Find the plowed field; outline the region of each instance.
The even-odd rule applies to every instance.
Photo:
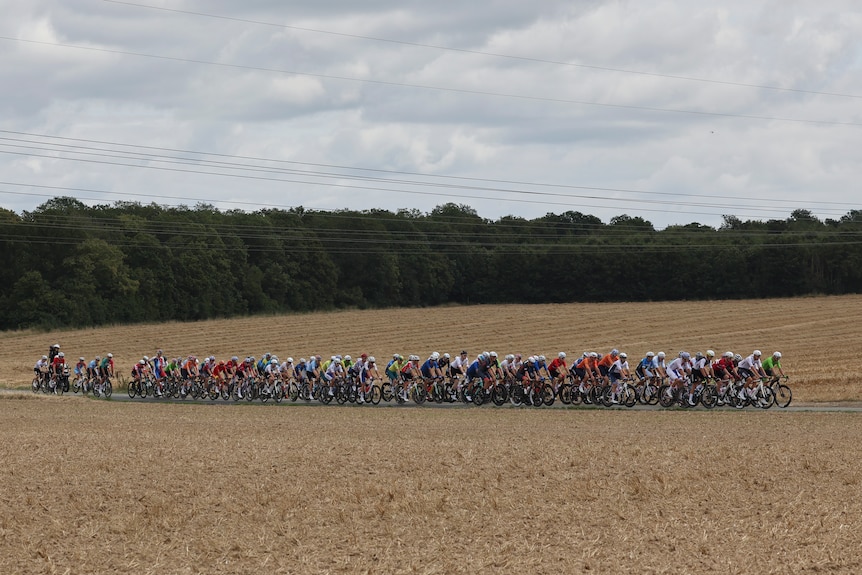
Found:
[[[127,403],[0,393],[0,573],[250,573],[739,573],[862,572],[862,501],[859,497],[862,426],[858,415],[761,411],[623,411],[232,406]]]
[[[320,313],[185,323],[155,324],[53,332],[0,332],[0,386],[26,386],[31,379],[34,361],[53,343],[60,343],[69,358],[91,357],[111,351],[115,355],[119,373],[126,374],[134,361],[161,348],[171,355],[261,356],[266,351],[297,359],[317,352],[322,355],[371,353],[383,362],[394,353],[427,355],[432,351],[455,353],[465,347],[473,357],[482,350],[554,355],[560,350],[577,355],[587,350],[606,352],[614,346],[628,353],[632,362],[647,352],[663,350],[674,356],[679,351],[731,350],[746,355],[756,348],[768,353],[778,350],[784,354],[783,365],[792,376],[794,402],[862,400],[862,325],[862,295],[739,301],[475,306]]]

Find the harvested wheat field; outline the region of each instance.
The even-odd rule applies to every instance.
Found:
[[[0,455],[0,573],[382,573],[857,573],[862,571],[862,501],[859,497],[862,429],[858,415],[841,413],[626,411],[298,407],[137,404],[7,393],[0,395]]]
[[[32,377],[32,366],[53,342],[60,343],[68,358],[91,357],[112,351],[120,374],[127,374],[133,362],[162,348],[169,355],[259,356],[268,350],[282,358],[369,352],[384,361],[394,353],[427,355],[432,351],[456,353],[465,347],[473,357],[482,350],[552,355],[562,350],[575,355],[587,350],[608,351],[614,346],[628,353],[631,364],[650,350],[674,354],[678,351],[732,350],[747,356],[757,347],[767,354],[779,349],[784,355],[782,363],[791,376],[795,402],[862,400],[862,295],[781,299],[702,302],[460,306],[425,309],[404,309],[318,313],[186,323],[152,324],[42,333],[29,331],[0,333],[0,386],[25,387]]]

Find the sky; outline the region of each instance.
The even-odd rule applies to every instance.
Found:
[[[464,203],[491,220],[510,215],[531,218],[573,210],[608,220],[623,214],[648,220],[658,228],[694,222],[718,227],[726,214],[745,219],[786,219],[796,208],[833,220],[862,205],[859,188],[862,143],[862,3],[850,0],[702,1],[488,0],[481,2],[409,0],[228,1],[224,0],[0,0],[0,206],[21,213],[57,196],[73,196],[88,204],[134,201],[168,206],[207,203],[226,210],[276,208],[430,210],[446,202]]]

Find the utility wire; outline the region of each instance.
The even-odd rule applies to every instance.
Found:
[[[0,40],[33,44],[96,52],[161,60],[264,72],[312,77],[316,78],[406,88],[513,99],[550,103],[590,106],[646,112],[655,112],[692,115],[706,117],[735,118],[742,119],[779,122],[798,123],[814,125],[851,126],[862,126],[862,122],[791,118],[774,116],[666,108],[600,102],[493,92],[489,91],[446,87],[334,75],[217,62],[188,58],[159,55],[115,49],[42,41],[4,36],[0,36]]]
[[[102,0],[108,3],[173,13],[203,17],[278,28],[357,39],[452,52],[529,62],[636,75],[688,81],[775,91],[848,98],[862,98],[862,95],[811,90],[729,81],[617,68],[590,64],[585,64],[468,49],[355,34],[284,24],[171,8],[117,0]]]

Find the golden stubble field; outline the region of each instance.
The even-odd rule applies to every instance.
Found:
[[[614,346],[628,353],[632,364],[650,350],[675,354],[680,350],[731,350],[746,355],[757,347],[767,354],[779,349],[784,355],[783,365],[792,376],[795,402],[862,400],[862,325],[862,295],[784,299],[699,302],[472,306],[317,313],[186,323],[153,324],[41,333],[29,331],[0,333],[0,386],[26,386],[32,377],[32,366],[52,343],[60,343],[69,358],[114,353],[120,373],[126,374],[134,361],[161,348],[171,355],[259,356],[268,350],[282,358],[321,355],[372,353],[383,363],[394,353],[427,355],[432,351],[456,353],[465,347],[473,357],[482,350],[552,355],[561,350],[576,355],[588,350],[607,352]]]
[[[862,430],[858,414],[744,411],[641,411],[308,407],[132,403],[0,393],[0,573],[638,573],[857,573],[862,571],[862,501],[859,497]]]

